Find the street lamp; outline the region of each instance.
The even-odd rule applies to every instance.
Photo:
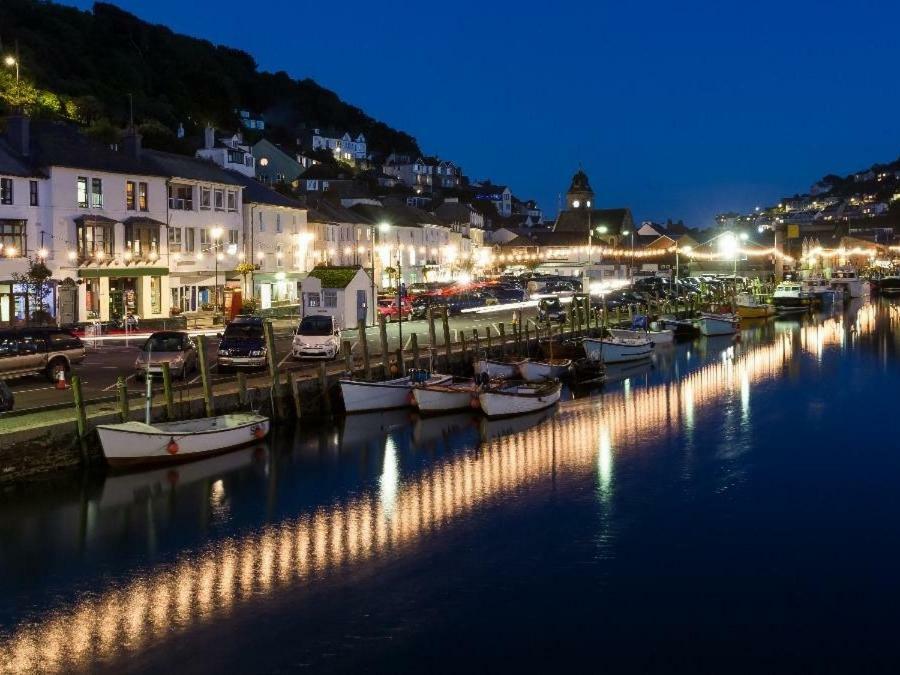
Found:
[[[215,272],[214,281],[214,316],[219,315],[219,295],[218,272],[218,263],[223,256],[218,252],[219,242],[223,234],[223,228],[217,226],[210,229],[210,234],[213,241],[213,245],[212,250],[215,251],[214,256],[215,260],[214,267]]]
[[[732,232],[726,232],[719,238],[718,247],[720,253],[726,257],[733,257],[734,265],[733,277],[736,276],[736,270],[737,256],[740,249],[740,240],[746,237],[746,233],[740,233],[744,236],[738,237]]]
[[[592,240],[595,233],[598,236],[607,234],[608,230],[607,226],[601,225],[594,228],[589,229],[588,265],[592,265]],[[598,263],[602,262],[602,251],[600,255],[600,260]]]
[[[401,352],[402,359],[403,340],[402,329],[402,305],[403,301],[402,290],[402,248],[400,242],[399,231],[396,232],[397,248],[397,280],[396,301],[398,312],[398,333]],[[386,234],[390,231],[391,225],[386,222],[379,223],[379,230],[382,234]],[[403,368],[401,363],[397,364],[402,374]]]
[[[624,230],[619,233],[623,236],[630,236],[630,240],[631,256],[629,259],[628,269],[629,275],[627,276],[631,277],[633,273],[632,271],[634,259],[633,257],[634,253],[634,231]]]
[[[676,279],[680,277],[679,262],[679,257],[680,249],[676,243],[675,251],[676,255],[676,271],[675,275]],[[693,247],[689,246],[685,246],[683,249],[684,253],[689,256],[693,253]]]
[[[4,59],[4,64],[8,67],[15,68],[16,86],[16,99],[18,105],[19,103],[19,82],[20,78],[19,65],[19,60],[17,56],[7,55]]]

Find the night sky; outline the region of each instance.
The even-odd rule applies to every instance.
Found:
[[[897,85],[899,2],[815,0],[737,2],[514,2],[510,1],[433,3],[271,0],[261,5],[237,0],[120,0],[117,4],[144,19],[252,53],[261,68],[314,79],[373,116],[416,137],[425,152],[456,161],[473,180],[487,178],[510,185],[519,198],[536,198],[550,215],[580,162],[589,174],[600,207],[630,206],[637,220],[671,218],[706,227],[717,211],[750,209],[802,191],[823,174],[849,172],[900,156],[900,89]],[[90,8],[91,1],[70,0],[69,4]]]

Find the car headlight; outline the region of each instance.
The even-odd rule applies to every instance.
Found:
[[[170,365],[178,367],[179,366],[181,366],[184,361],[184,357],[183,355],[179,355],[172,359],[172,360]]]
[[[266,351],[265,349],[261,349],[259,350],[252,350],[249,352],[249,356],[252,357],[261,357],[266,355]]]
[[[219,349],[218,354],[220,356],[228,356],[229,354],[229,350],[227,349]]]

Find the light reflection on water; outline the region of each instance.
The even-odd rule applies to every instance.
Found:
[[[394,437],[386,435],[378,486],[251,532],[222,539],[203,550],[186,552],[176,563],[155,568],[121,585],[98,589],[75,603],[37,617],[0,638],[0,669],[6,672],[88,669],[91,664],[134,654],[172,633],[226,616],[246,602],[271,596],[279,590],[404,549],[470,512],[506,495],[565,472],[596,473],[598,500],[609,505],[616,488],[617,448],[635,448],[655,437],[676,433],[689,437],[696,432],[699,416],[724,403],[729,460],[748,450],[740,444],[751,419],[753,386],[785,374],[798,352],[820,359],[827,348],[846,349],[850,341],[872,334],[877,324],[876,306],[864,305],[851,318],[833,317],[812,325],[776,321],[774,337],[768,343],[747,347],[737,344],[722,349],[721,356],[671,382],[633,387],[629,378],[619,391],[562,404],[557,413],[483,424],[480,431],[483,442],[471,452],[440,456],[412,475],[403,476]],[[229,499],[222,480],[216,480],[209,491],[210,509],[218,519],[228,517]],[[431,420],[414,425],[413,437],[424,443],[433,429],[452,423]],[[898,325],[897,307],[885,307],[891,328]],[[234,463],[249,461],[252,451],[229,455]],[[740,477],[735,473],[724,478],[723,490]],[[141,474],[122,479],[140,483]]]

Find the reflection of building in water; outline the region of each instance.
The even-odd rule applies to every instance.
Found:
[[[23,626],[0,645],[0,670],[16,672],[86,668],[95,660],[133,653],[174,631],[221,617],[247,600],[264,598],[281,588],[405,547],[494,498],[547,479],[559,471],[596,471],[605,500],[614,488],[615,447],[647,437],[647,430],[659,430],[660,434],[691,426],[700,409],[720,400],[723,395],[736,392],[746,406],[751,384],[778,376],[797,350],[791,333],[782,333],[771,344],[728,355],[673,382],[564,405],[550,422],[517,433],[488,439],[477,452],[447,457],[401,483],[396,455],[386,451],[378,489],[241,537],[227,540],[185,557],[175,565],[85,600],[75,607]],[[821,328],[800,328],[799,348],[817,355],[825,345],[841,345],[847,329],[840,319],[828,319]],[[852,329],[861,336],[875,329],[875,314],[863,307]]]

